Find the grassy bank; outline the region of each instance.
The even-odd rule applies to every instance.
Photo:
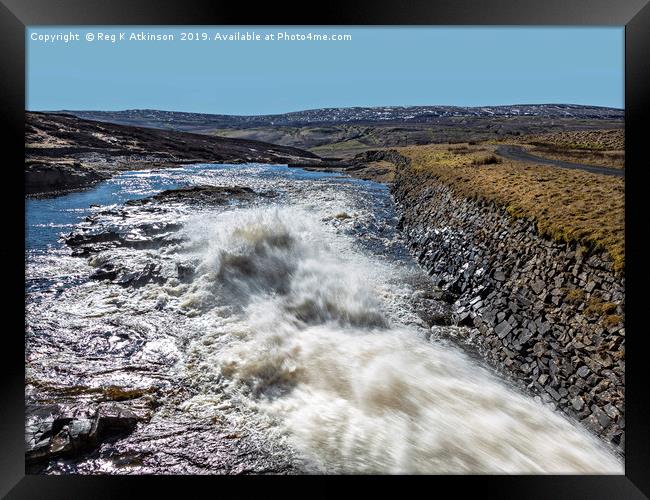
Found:
[[[567,131],[535,135],[522,136],[515,141],[519,144],[523,145],[533,154],[547,158],[598,166],[605,166],[619,168],[624,168],[625,153],[624,148],[624,129],[611,129],[609,130]]]
[[[437,179],[449,185],[459,194],[467,197],[492,200],[505,207],[511,215],[518,217],[535,218],[540,233],[557,241],[574,242],[604,250],[611,256],[615,270],[624,270],[624,179],[573,170],[517,162],[494,156],[494,145],[444,144],[400,148],[399,152],[411,159],[413,174]]]

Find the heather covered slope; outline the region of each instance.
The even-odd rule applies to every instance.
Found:
[[[82,187],[107,177],[120,170],[169,166],[180,164],[204,162],[221,162],[240,163],[253,162],[281,164],[308,160],[319,161],[315,154],[292,147],[274,145],[257,141],[223,138],[176,131],[145,128],[96,122],[62,114],[39,113],[27,112],[26,116],[25,157],[26,189],[28,193],[48,192]]]

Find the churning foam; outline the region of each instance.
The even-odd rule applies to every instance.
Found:
[[[459,350],[439,341],[427,341],[421,330],[399,322],[405,298],[395,291],[395,279],[400,269],[359,252],[348,238],[333,231],[314,215],[303,210],[289,208],[277,210],[241,210],[188,224],[186,230],[191,242],[180,254],[195,266],[195,277],[181,298],[181,308],[212,321],[201,338],[194,341],[188,352],[189,379],[205,394],[186,403],[187,408],[210,401],[229,412],[232,400],[279,424],[296,448],[327,472],[360,473],[622,473],[622,464],[603,444],[570,421],[506,385]]]

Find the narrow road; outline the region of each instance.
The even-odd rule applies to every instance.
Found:
[[[624,169],[620,169],[581,164],[552,159],[545,158],[533,155],[520,146],[505,145],[497,147],[496,153],[501,156],[509,159],[527,162],[553,165],[562,168],[583,170],[591,173],[621,177],[624,177]]]

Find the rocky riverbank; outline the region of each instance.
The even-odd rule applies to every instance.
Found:
[[[489,361],[546,403],[581,421],[585,426],[623,453],[625,429],[624,407],[625,347],[624,309],[624,274],[615,272],[608,256],[603,252],[539,237],[534,220],[516,218],[494,202],[460,196],[433,175],[410,165],[410,160],[393,152],[379,152],[397,166],[392,192],[400,214],[400,227],[411,250],[436,284],[452,294],[454,323],[471,327],[466,341],[478,347]]]
[[[26,194],[33,194],[56,191],[61,191],[79,189],[109,178],[110,174],[101,171],[91,167],[87,167],[78,162],[61,163],[34,162],[25,166],[25,180]]]

